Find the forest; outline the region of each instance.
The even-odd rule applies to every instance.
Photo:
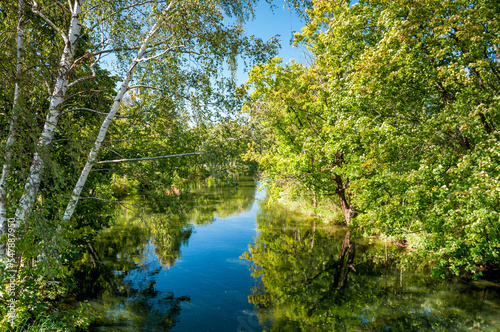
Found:
[[[213,218],[213,211],[188,210],[198,199],[189,189],[200,183],[233,188],[240,173],[264,180],[271,204],[283,205],[345,228],[353,236],[381,239],[407,249],[399,259],[401,266],[430,262],[432,277],[474,279],[498,273],[500,265],[500,2],[492,0],[410,0],[353,2],[340,0],[285,1],[179,0],[0,0],[0,129],[2,175],[0,181],[0,277],[2,284],[0,299],[0,331],[85,331],[97,315],[84,299],[82,289],[98,294],[82,270],[93,270],[92,279],[104,281],[116,292],[112,264],[104,268],[97,252],[105,252],[95,240],[112,225],[116,205],[136,204],[126,199],[138,194],[148,198],[148,209],[170,215],[181,213],[186,217],[168,225],[159,219],[151,222],[159,259],[170,267],[176,261],[180,245],[190,237],[189,217],[202,225]],[[277,56],[280,45],[279,38],[264,40],[245,31],[245,23],[253,19],[257,4],[276,10],[284,4],[305,23],[292,42],[307,50],[308,60],[286,62]],[[235,72],[243,67],[248,71],[248,81],[238,86]],[[65,299],[78,298],[78,306],[66,306]],[[328,236],[318,239],[322,247],[328,248]],[[243,199],[237,205],[251,205]]]

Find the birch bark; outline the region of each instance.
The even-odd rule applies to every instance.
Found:
[[[117,112],[123,98],[128,89],[135,70],[138,64],[142,61],[144,61],[143,57],[147,50],[151,40],[160,27],[161,21],[157,21],[153,26],[144,40],[137,54],[130,65],[112,106],[107,116],[101,126],[98,135],[92,148],[88,156],[87,161],[76,184],[62,219],[65,221],[70,219],[74,212],[84,185],[93,166],[95,164],[97,155],[102,143],[104,140],[108,129]],[[172,2],[165,10],[163,14],[172,7]]]
[[[37,144],[36,150],[24,189],[24,192],[19,202],[19,206],[15,213],[17,226],[24,222],[32,207],[40,186],[43,171],[45,164],[45,154],[49,145],[53,138],[61,112],[61,107],[68,87],[69,75],[74,58],[76,48],[81,32],[82,25],[80,21],[81,8],[86,0],[75,0],[71,15],[71,21],[67,35],[62,37],[65,39],[65,46],[61,57],[57,79],[50,99],[49,111],[47,115],[43,130]],[[36,1],[33,8],[36,9]]]
[[[4,163],[2,169],[2,174],[0,180],[0,235],[4,234],[6,222],[6,182],[8,178],[12,156],[12,150],[15,140],[18,115],[18,110],[20,94],[20,82],[23,60],[23,51],[24,47],[23,42],[23,28],[25,9],[24,0],[19,0],[18,5],[17,41],[16,70],[16,79],[14,93],[12,112],[9,125],[9,132],[6,143]],[[0,246],[0,255],[4,255],[4,245],[3,242]]]

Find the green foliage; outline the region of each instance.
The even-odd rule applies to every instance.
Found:
[[[487,300],[497,303],[498,291],[495,283],[487,290],[478,285],[462,284],[455,279],[453,283],[428,277],[428,263],[403,270],[396,263],[404,252],[396,247],[372,240],[351,238],[350,231],[318,223],[313,219],[303,217],[275,204],[267,206],[262,206],[257,218],[259,235],[243,257],[252,263],[251,271],[254,277],[260,277],[260,282],[249,297],[249,301],[254,304],[260,324],[267,331],[440,331],[476,329],[490,331],[498,328],[496,304],[484,305],[484,293],[492,291]]]
[[[316,195],[310,192],[306,186],[297,183],[293,183],[279,187],[279,194],[273,201],[280,205],[285,206],[290,210],[321,219],[323,223],[332,224],[339,224],[339,221],[344,219],[342,212],[339,208],[337,200],[333,199],[331,195],[327,196],[323,195]]]
[[[275,59],[263,66],[256,66],[252,71],[249,79],[254,85],[255,90],[252,94],[252,103],[247,104],[247,110],[260,127],[264,138],[259,144],[254,144],[247,157],[257,160],[265,172],[265,176],[274,180],[273,185],[282,186],[292,183],[305,186],[313,194],[334,194],[337,186],[332,180],[330,173],[332,166],[340,163],[338,156],[325,153],[324,145],[330,140],[322,128],[327,124],[323,116],[322,89],[316,82],[317,75],[300,64],[294,62],[284,67],[280,67],[281,59]]]
[[[22,259],[22,266],[16,274],[14,279],[7,279],[13,276],[4,263],[0,264],[2,271],[0,278],[2,282],[2,291],[4,295],[1,302],[0,309],[3,318],[0,322],[0,331],[75,331],[79,328],[84,328],[88,327],[93,318],[94,313],[88,303],[81,303],[68,307],[61,306],[59,302],[60,298],[68,294],[68,279],[67,270],[59,265],[60,263],[52,259],[35,262]],[[15,299],[15,319],[12,326],[8,318],[9,303],[11,299]],[[8,296],[8,287],[13,287],[14,297]],[[25,252],[23,256],[32,256],[30,252]],[[15,244],[23,247],[22,240]]]
[[[254,88],[248,108],[266,135],[267,143],[255,150],[254,158],[260,162],[276,192],[286,183],[295,182],[299,186],[308,186],[312,192],[327,193],[345,191],[347,207],[354,211],[352,220],[346,219],[353,230],[367,235],[384,234],[411,247],[410,255],[416,260],[431,260],[434,264],[433,275],[467,274],[475,277],[481,274],[481,269],[498,265],[500,261],[499,205],[500,199],[500,117],[498,91],[500,84],[498,56],[499,26],[495,18],[500,12],[499,4],[489,1],[425,1],[420,3],[371,1],[351,5],[345,1],[321,1],[317,0],[308,13],[310,21],[296,37],[296,41],[304,43],[315,57],[313,65],[307,67],[293,62],[283,67],[277,59],[253,68],[249,82]],[[344,214],[346,205],[339,194]]]
[[[71,21],[70,9],[77,4],[47,0],[27,2],[23,19],[22,75],[16,75],[16,27],[19,20],[17,2],[2,0],[0,4],[0,79],[2,83],[0,93],[0,139],[5,146],[10,121],[14,114],[13,103],[14,85],[19,82],[21,98],[15,110],[18,118],[9,179],[5,180],[7,196],[1,198],[6,204],[8,217],[13,216],[19,205],[34,153],[40,154],[43,166],[40,187],[28,188],[24,192],[35,192],[35,201],[16,244],[18,277],[22,284],[17,291],[20,329],[73,329],[86,326],[91,317],[85,312],[61,310],[61,299],[80,292],[74,287],[81,281],[105,280],[112,272],[93,266],[89,278],[82,272],[94,258],[91,248],[97,233],[108,225],[116,202],[138,192],[146,195],[156,204],[155,209],[171,214],[189,182],[201,181],[216,173],[235,178],[246,170],[239,157],[242,147],[234,143],[230,154],[224,155],[211,144],[224,130],[219,124],[239,111],[242,102],[233,95],[234,77],[226,78],[225,71],[234,72],[238,57],[244,57],[249,64],[267,60],[277,49],[276,39],[268,42],[244,34],[242,24],[251,16],[255,1],[242,2],[226,1],[127,1],[91,0],[83,2],[81,15],[82,35],[77,39],[75,54],[68,59],[71,63],[66,85],[61,94],[63,98],[53,139],[45,149],[36,148],[46,121],[50,102],[57,98],[52,91],[61,72],[61,57],[66,44],[61,35],[67,32]],[[103,160],[153,157],[199,151],[204,146],[222,159],[213,159],[209,168],[199,156],[165,159],[133,164],[129,163],[95,165],[86,182],[73,218],[67,222],[61,222],[61,217],[96,136],[116,96],[116,84],[121,80],[102,67],[102,58],[110,52],[116,55],[117,62],[105,66],[123,75],[150,30],[157,22],[160,28],[152,38],[146,57],[153,57],[139,64],[127,94],[120,107],[118,120],[111,124],[97,160]],[[165,260],[176,256],[176,248],[181,244],[169,238],[174,235],[190,237],[184,219],[179,227],[167,224],[162,234],[158,225],[158,242],[168,248]],[[228,120],[233,133],[243,127]],[[95,295],[96,288],[90,286],[84,289]],[[0,310],[5,314],[6,302],[1,301]],[[3,148],[0,157],[3,163],[5,152]]]

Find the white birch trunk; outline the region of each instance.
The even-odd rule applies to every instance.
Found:
[[[129,85],[136,67],[145,53],[152,37],[157,31],[161,22],[157,22],[150,30],[136,56],[131,63],[119,90],[114,100],[114,102],[107,116],[103,122],[100,129],[96,140],[90,152],[86,163],[76,184],[62,219],[65,221],[70,219],[74,212],[84,185],[91,170],[96,161],[96,158],[101,145],[105,138],[108,128],[116,114],[123,98],[129,87]]]
[[[6,143],[4,163],[0,180],[0,235],[4,234],[6,227],[6,190],[5,188],[9,173],[12,156],[12,150],[15,140],[15,134],[16,134],[18,106],[20,94],[20,79],[22,68],[22,59],[24,46],[23,43],[23,25],[25,12],[24,9],[24,0],[19,0],[18,5],[17,41],[16,72],[16,79],[12,111],[9,127],[9,132]],[[4,243],[0,243],[0,255],[4,255]]]
[[[24,188],[24,192],[20,200],[18,209],[16,211],[16,225],[19,226],[26,218],[32,207],[39,189],[43,170],[45,165],[45,154],[48,146],[51,142],[61,113],[61,108],[67,89],[70,69],[73,62],[76,45],[79,39],[82,25],[80,21],[81,6],[84,4],[85,0],[75,0],[69,29],[66,42],[60,62],[58,75],[56,81],[50,101],[49,112],[48,112],[44,127],[38,142],[28,177]]]

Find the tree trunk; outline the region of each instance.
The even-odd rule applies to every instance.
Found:
[[[7,139],[5,153],[4,163],[0,180],[0,235],[4,234],[6,230],[6,190],[6,182],[8,178],[12,156],[12,149],[14,144],[17,124],[20,92],[20,79],[22,68],[22,59],[24,46],[23,43],[23,27],[25,11],[24,0],[19,0],[18,5],[17,41],[16,73],[14,94],[12,112],[9,127],[9,133]],[[0,247],[0,255],[4,255],[4,243],[2,243]]]
[[[315,187],[316,186],[312,185],[313,197],[313,207],[316,208],[317,208],[318,204],[317,203],[317,196],[316,192]]]
[[[55,85],[50,100],[49,109],[41,136],[38,141],[36,149],[25,186],[24,191],[15,214],[17,227],[24,222],[32,207],[39,189],[40,184],[45,163],[46,153],[54,135],[61,112],[61,106],[64,100],[68,85],[69,75],[73,61],[77,43],[80,37],[81,29],[80,15],[82,6],[86,0],[77,0],[74,4],[73,11],[71,14],[71,21],[69,29],[65,39],[65,46],[60,60],[59,69]]]
[[[128,89],[131,80],[136,67],[145,53],[153,36],[159,28],[161,22],[157,22],[151,29],[142,44],[136,56],[130,65],[119,91],[116,96],[113,104],[107,116],[103,122],[100,129],[96,140],[90,152],[86,163],[76,184],[69,202],[63,216],[63,220],[69,220],[74,212],[84,185],[92,168],[96,161],[97,155],[101,145],[105,138],[108,129],[117,112],[123,98]],[[169,10],[170,6],[166,9]]]
[[[125,159],[109,160],[99,161],[94,164],[112,163],[126,162],[135,161],[143,161],[152,160],[165,159],[169,158],[186,156],[191,155],[199,155],[202,153],[196,152],[190,152],[192,153],[187,153],[171,155],[163,156],[152,157],[138,158]]]
[[[346,194],[346,189],[342,180],[341,176],[337,174],[334,174],[335,178],[334,179],[337,185],[337,194],[340,200],[341,207],[345,218],[346,225],[349,226],[350,222],[351,219],[354,213],[354,209],[352,205],[350,204],[350,200],[347,199]]]

